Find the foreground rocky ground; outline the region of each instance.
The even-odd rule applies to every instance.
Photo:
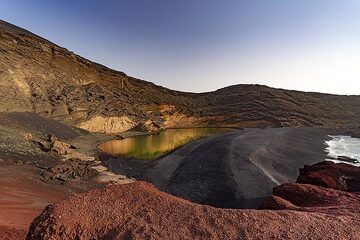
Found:
[[[93,158],[97,142],[109,136],[95,135],[64,125],[57,121],[32,113],[16,113],[0,113],[0,239],[24,239],[33,218],[40,214],[45,206],[69,197],[74,194],[103,186],[108,182],[128,182],[125,178],[120,180],[120,176],[112,175]]]
[[[81,188],[79,187],[63,185],[58,183],[48,183],[41,180],[41,169],[30,166],[25,166],[21,164],[13,164],[8,162],[0,161],[0,239],[24,239],[29,225],[33,218],[37,216],[43,210],[45,206],[68,197],[69,197],[76,192],[81,192]]]
[[[308,168],[316,169],[321,165],[323,170],[329,168],[335,169],[342,176],[327,175],[326,172],[318,173],[318,178],[307,178],[308,184],[297,183],[280,185],[274,189],[274,195],[265,201],[263,208],[272,210],[245,210],[219,209],[208,206],[195,204],[190,202],[159,191],[151,185],[143,182],[137,182],[121,186],[112,185],[105,188],[74,196],[69,199],[47,207],[41,215],[34,220],[26,239],[360,239],[360,202],[359,187],[353,190],[358,192],[349,192],[323,187],[316,185],[320,180],[331,179],[336,182],[347,179],[342,183],[346,186],[359,181],[359,168],[348,165],[324,162]],[[302,175],[298,178],[304,179]]]

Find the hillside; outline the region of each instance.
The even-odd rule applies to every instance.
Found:
[[[29,111],[53,118],[67,124],[78,126],[87,130],[112,133],[127,130],[139,125],[147,130],[154,130],[165,127],[220,125],[232,126],[333,126],[356,123],[360,116],[360,96],[342,96],[275,89],[258,85],[239,85],[227,87],[213,92],[197,94],[174,91],[151,83],[128,76],[122,72],[116,71],[83,58],[36,35],[8,23],[0,21],[0,92],[2,99],[0,103],[0,110],[9,112],[18,111],[22,112]]]

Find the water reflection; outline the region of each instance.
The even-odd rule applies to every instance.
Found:
[[[223,132],[228,131],[230,129],[220,128],[193,128],[189,129],[170,129],[163,131],[158,134],[153,135],[137,136],[120,140],[116,140],[108,141],[98,146],[103,151],[109,154],[118,155],[122,155],[138,159],[154,159],[189,142],[200,138]]]

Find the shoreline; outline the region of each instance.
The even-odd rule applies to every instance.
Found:
[[[192,127],[188,127],[170,128],[166,128],[159,131],[153,132],[126,132],[122,133],[125,135],[117,134],[114,135],[116,136],[120,136],[121,137],[106,139],[101,141],[97,143],[96,144],[96,150],[98,150],[100,154],[108,155],[114,157],[122,158],[123,159],[136,160],[151,161],[158,160],[180,148],[185,145],[195,141],[199,139],[206,138],[210,136],[220,134],[221,132],[213,134],[206,136],[202,136],[197,138],[191,139],[183,144],[181,144],[173,149],[170,150],[162,153],[160,156],[154,158],[146,159],[139,158],[123,155],[121,154],[109,153],[105,151],[101,150],[100,146],[105,143],[112,141],[121,141],[130,138],[140,137],[142,136],[157,135],[163,132],[165,133],[166,131],[171,130],[175,130],[198,129],[226,129],[230,131],[234,131],[242,128],[226,127],[198,127],[194,126]],[[113,134],[108,135],[112,137]]]
[[[191,142],[168,154],[162,158],[146,163],[142,160],[135,160],[121,159],[114,157],[101,159],[114,173],[129,175],[139,180],[144,180],[153,184],[161,190],[194,202],[211,205],[216,207],[235,208],[257,208],[262,200],[271,194],[272,188],[279,184],[287,182],[295,182],[298,173],[298,169],[307,164],[313,164],[326,159],[325,144],[329,134],[335,134],[343,131],[336,129],[331,129],[306,127],[304,128],[277,128],[236,130],[228,133],[224,133]]]

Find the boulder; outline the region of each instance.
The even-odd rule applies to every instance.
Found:
[[[92,163],[90,162],[85,162],[79,159],[74,158],[63,161],[60,162],[54,166],[47,169],[41,174],[43,178],[47,179],[48,180],[58,180],[62,181],[67,182],[80,179],[88,179],[96,175],[97,171],[93,169],[92,168]]]
[[[336,163],[328,161],[324,161],[310,166],[305,164],[304,168],[300,169],[300,174],[297,180],[298,183],[304,183],[309,184],[335,189],[352,192],[360,192],[360,168],[349,164],[341,163]]]
[[[289,201],[277,196],[276,196],[273,195],[267,198],[266,198],[261,207],[261,209],[269,209],[278,210],[293,209],[297,209],[298,207],[293,204]]]
[[[74,149],[73,145],[72,147],[71,145],[59,140],[58,139],[55,135],[51,134],[53,135],[49,135],[47,139],[43,140],[40,140],[39,143],[41,146],[43,150],[54,153],[60,155],[66,155],[72,152],[72,149]]]
[[[348,164],[340,163],[336,163],[328,161],[324,161],[313,165],[306,165],[300,169],[300,174],[297,180],[297,183],[287,183],[274,187],[273,191],[273,195],[267,198],[262,205],[261,209],[270,209],[274,210],[281,209],[296,209],[299,211],[304,211],[310,209],[322,208],[322,210],[333,207],[338,208],[341,206],[348,207],[360,201],[359,189],[360,179],[360,168]]]

